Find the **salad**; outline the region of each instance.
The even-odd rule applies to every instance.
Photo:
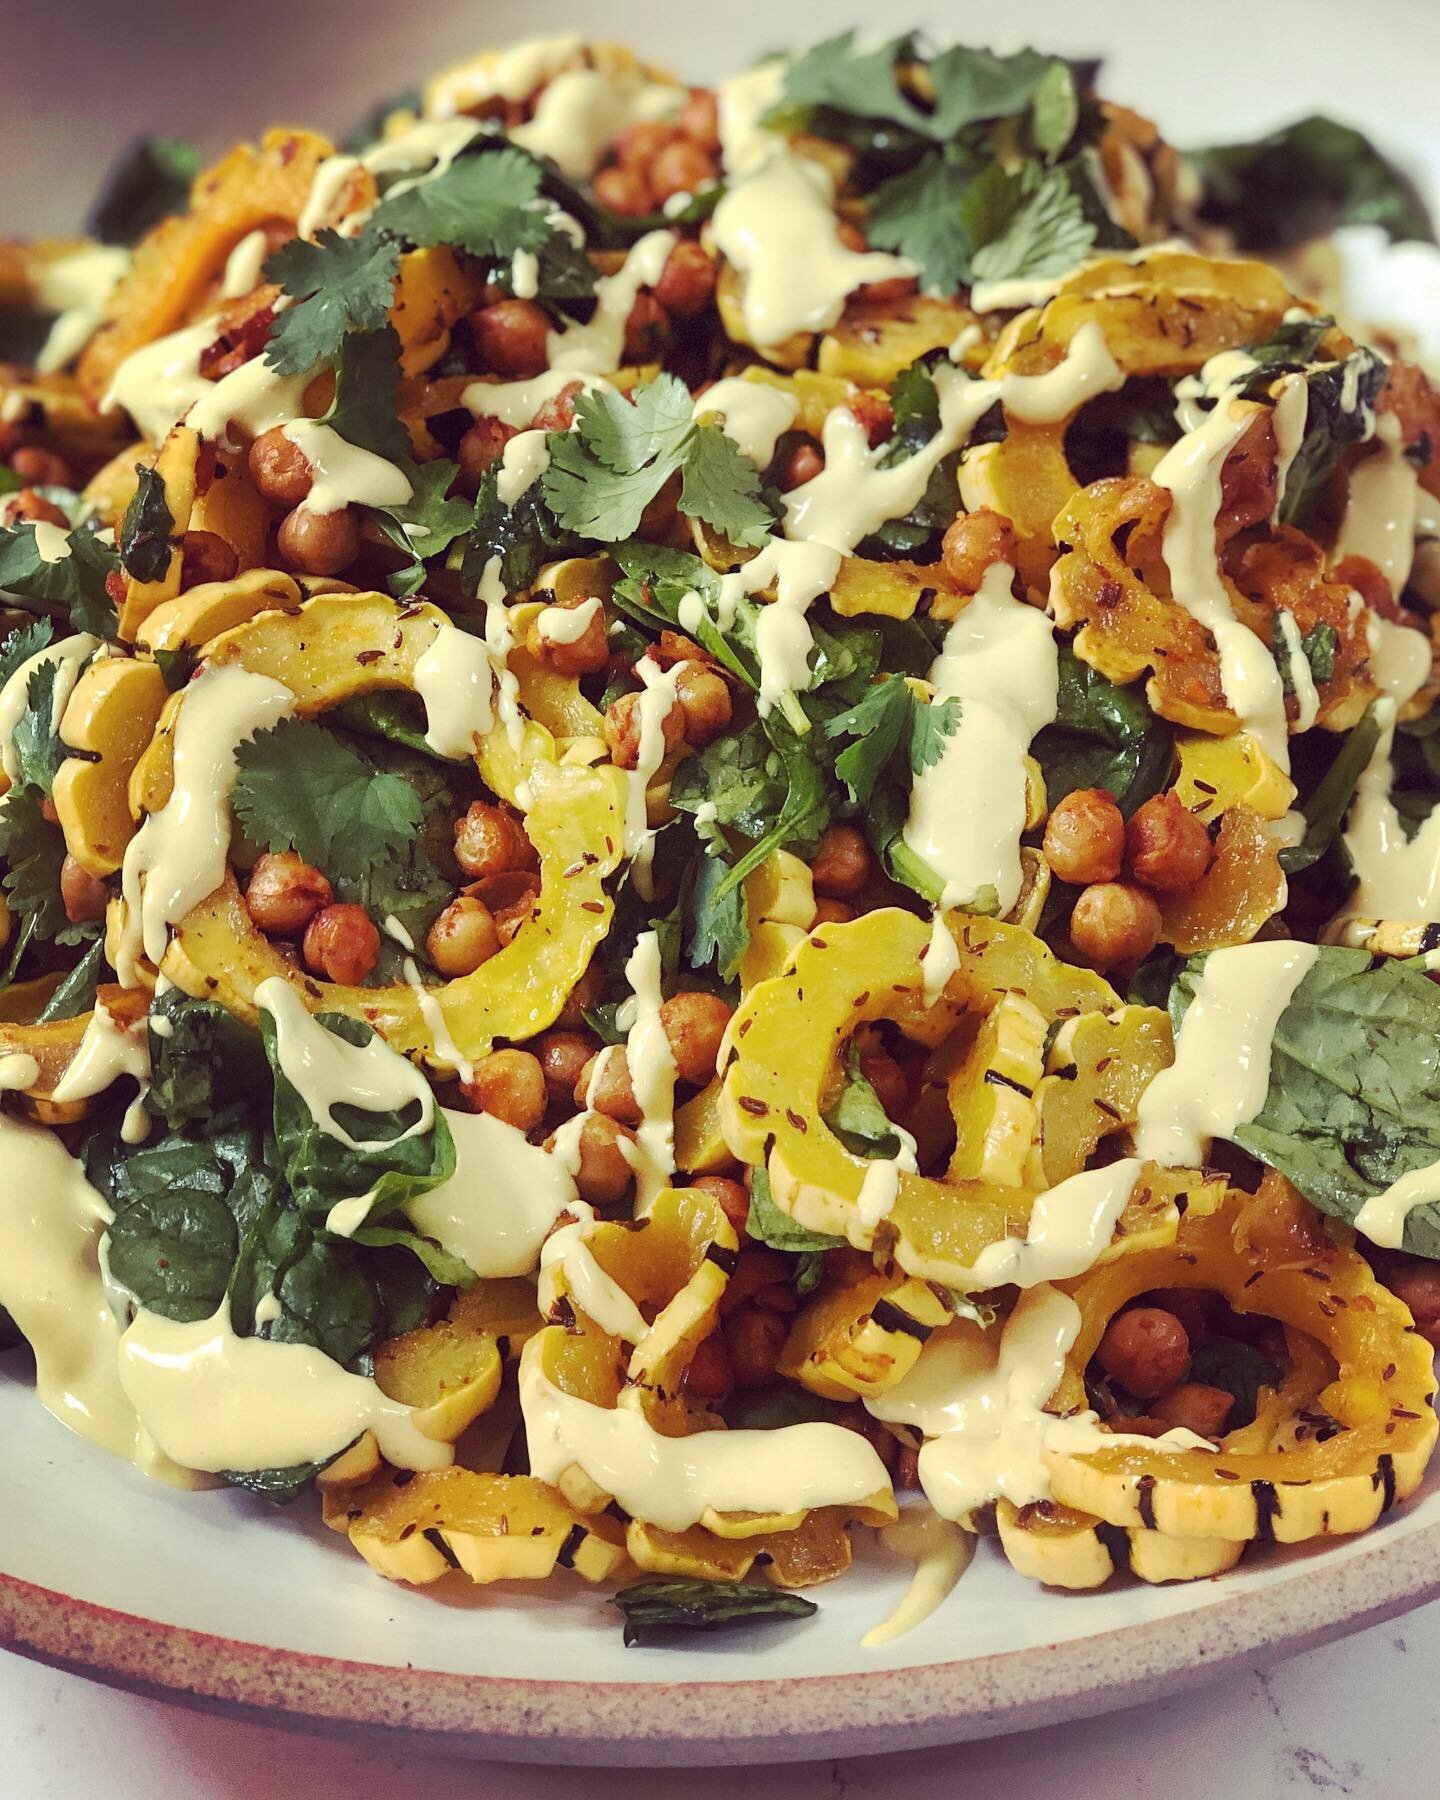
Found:
[[[1313,282],[1338,224],[1433,236],[1417,192],[1359,133],[1316,117],[1255,143],[1180,154],[1074,61],[843,35],[696,88],[614,46],[553,37],[483,54],[383,109],[349,144],[279,129],[207,166],[172,140],[140,145],[106,186],[87,238],[0,246],[0,763],[0,1362],[66,1426],[160,1481],[318,1508],[382,1577],[611,1583],[633,1643],[688,1627],[804,1614],[868,1527],[926,1563],[931,1600],[954,1585],[978,1536],[1023,1577],[1069,1589],[1220,1574],[1253,1546],[1366,1531],[1419,1485],[1437,1437],[1431,1345],[1440,1342],[1440,676],[1440,394],[1396,342],[1363,343]]]

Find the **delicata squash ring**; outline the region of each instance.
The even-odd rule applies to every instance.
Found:
[[[858,1249],[884,1248],[905,1273],[952,1286],[976,1286],[972,1270],[985,1247],[1025,1233],[1032,1197],[1050,1184],[1041,1166],[1032,1185],[1022,1181],[1040,1120],[1035,1098],[1044,1066],[1042,1051],[1050,1022],[1118,1007],[1118,997],[1099,976],[1061,963],[1030,932],[1001,922],[950,914],[960,965],[933,1006],[926,1003],[923,962],[931,927],[909,913],[884,908],[851,922],[817,928],[799,945],[785,973],[750,990],[732,1022],[722,1102],[723,1130],[733,1154],[752,1166],[766,1166],[777,1206],[809,1229],[845,1236]],[[862,1191],[876,1164],[848,1151],[821,1116],[840,1083],[844,1047],[858,1026],[877,1018],[894,1021],[909,1037],[938,1046],[956,1032],[957,1064],[949,1083],[957,1150],[943,1179],[895,1168],[893,1202],[879,1219],[861,1207]],[[1205,1185],[1198,1172],[1149,1169],[1138,1182],[1121,1219],[1126,1251],[1153,1234],[1173,1236],[1179,1198]],[[1130,1122],[1122,1113],[1109,1121],[1112,1132]]]
[[[551,1025],[608,929],[613,907],[603,885],[623,855],[624,777],[614,768],[561,765],[550,734],[531,720],[517,720],[518,746],[499,715],[476,747],[475,764],[490,789],[525,812],[526,831],[540,858],[541,885],[533,915],[506,947],[475,972],[441,985],[426,1002],[407,984],[370,988],[330,984],[297,972],[252,923],[232,877],[181,919],[163,963],[163,974],[192,995],[216,1000],[248,1021],[256,1018],[255,989],[276,974],[297,986],[312,1010],[338,1011],[366,1020],[401,1054],[437,1055],[436,1028],[425,1017],[433,1004],[461,1057],[483,1056],[496,1038],[524,1039]],[[322,595],[294,611],[267,611],[212,641],[205,662],[209,668],[236,667],[277,680],[293,692],[295,716],[311,718],[359,694],[417,687],[417,664],[443,633],[454,629],[441,611],[427,604],[400,605],[380,594]],[[173,788],[173,733],[187,693],[175,697],[136,776],[134,798],[140,811],[153,813],[166,804]]]

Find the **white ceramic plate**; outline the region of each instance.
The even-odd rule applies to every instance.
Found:
[[[554,1762],[703,1763],[851,1755],[988,1735],[1120,1706],[1217,1673],[1237,1660],[1294,1650],[1397,1613],[1440,1592],[1440,1479],[1372,1534],[1319,1551],[1255,1554],[1222,1579],[1158,1590],[1125,1581],[1093,1596],[1051,1593],[1019,1579],[986,1544],[949,1603],[914,1634],[885,1649],[861,1650],[859,1640],[897,1601],[908,1571],[878,1550],[863,1551],[853,1574],[821,1592],[817,1619],[663,1650],[622,1650],[617,1615],[600,1592],[557,1576],[557,1592],[451,1587],[415,1592],[381,1582],[302,1505],[286,1516],[233,1491],[188,1496],[153,1486],[50,1421],[24,1383],[0,1368],[0,1435],[6,1468],[0,1510],[0,1643],[106,1679],[196,1701],[359,1730],[404,1730],[448,1749]],[[1004,28],[935,13],[936,30],[1112,54],[1107,91],[1152,113],[1180,143],[1239,136],[1312,109],[1330,109],[1381,132],[1440,187],[1440,141],[1427,121],[1440,50],[1440,17],[1408,0],[1373,0],[1360,20],[1346,0],[1212,1],[1199,35],[1165,33],[1171,10],[1122,0],[1084,10],[1034,0],[1005,14]],[[849,21],[851,9],[739,1],[705,12],[612,1],[563,9],[576,28],[622,38],[707,80],[779,40],[820,36]],[[392,2],[356,0],[345,26],[374,25],[350,56],[358,103],[428,59]],[[435,6],[435,59],[475,42],[559,27],[562,15],[504,1],[483,8]],[[310,110],[285,86],[336,19],[321,7],[312,26],[299,19],[271,91],[227,98],[236,125]],[[1379,265],[1365,243],[1373,289],[1394,312],[1421,313],[1440,288],[1434,260],[1408,252]],[[153,128],[186,129],[170,116],[145,121]]]

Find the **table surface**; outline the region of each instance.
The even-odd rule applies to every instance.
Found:
[[[231,1721],[116,1692],[0,1653],[0,1790],[7,1800],[77,1800],[94,1792],[100,1771],[108,1800],[258,1800],[302,1794],[309,1800],[353,1800],[358,1792],[383,1793],[393,1775],[397,1789],[435,1800],[574,1800],[653,1800],[683,1791],[689,1800],[721,1800],[742,1783],[748,1800],[874,1800],[885,1795],[924,1800],[994,1788],[1011,1800],[1052,1800],[1061,1772],[1067,1800],[1148,1800],[1163,1770],[1166,1800],[1214,1800],[1218,1762],[1227,1794],[1285,1800],[1289,1797],[1356,1796],[1363,1800],[1432,1791],[1440,1744],[1440,1696],[1432,1672],[1440,1663],[1440,1602],[1334,1645],[1145,1706],[1023,1736],[900,1755],[764,1768],[649,1773],[463,1764]]]

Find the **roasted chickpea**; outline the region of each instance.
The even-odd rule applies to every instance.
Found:
[[[635,1144],[633,1133],[614,1120],[604,1115],[592,1113],[586,1117],[579,1136],[579,1151],[575,1182],[580,1197],[595,1206],[613,1205],[625,1195],[633,1178],[632,1167],[622,1146]]]
[[[1062,880],[1082,886],[1116,881],[1120,875],[1125,849],[1125,821],[1112,795],[1106,789],[1076,789],[1058,801],[1047,820],[1042,853],[1054,874]]]
[[[1190,1342],[1184,1327],[1172,1313],[1156,1307],[1138,1306],[1122,1312],[1110,1321],[1095,1354],[1104,1372],[1123,1386],[1134,1398],[1152,1400],[1186,1379],[1190,1365]]]
[[[746,1229],[749,1213],[749,1195],[743,1183],[732,1178],[718,1175],[700,1175],[691,1177],[685,1184],[692,1189],[704,1193],[717,1201],[742,1243],[746,1240]]]
[[[691,317],[703,311],[709,304],[715,291],[717,275],[715,263],[699,244],[687,240],[677,243],[670,253],[654,290],[655,297],[672,316]]]
[[[812,926],[817,926],[833,923],[845,923],[853,920],[857,917],[856,909],[845,902],[823,896],[817,898]]]
[[[687,991],[673,996],[661,1004],[659,1016],[673,1057],[677,1079],[697,1086],[704,1085],[714,1076],[721,1043],[734,1011],[720,996],[705,991]]]
[[[624,1046],[609,1046],[597,1052],[583,1067],[575,1085],[573,1097],[576,1107],[586,1107],[629,1126],[638,1126],[644,1115],[634,1092]]]
[[[593,191],[598,204],[625,217],[641,217],[655,211],[654,199],[643,170],[618,164],[599,171],[594,178]]]
[[[568,383],[537,409],[530,422],[531,429],[541,430],[568,430],[573,426],[575,417],[575,402],[583,391],[583,383],[578,379]]]
[[[104,918],[109,895],[106,883],[86,871],[74,856],[67,854],[62,863],[59,881],[60,894],[67,918],[75,925]]]
[[[893,433],[894,421],[893,406],[883,395],[862,392],[848,402],[848,409],[866,429],[867,440],[871,448],[877,448],[888,440]]]
[[[467,1105],[474,1111],[490,1114],[523,1131],[532,1130],[544,1118],[547,1102],[546,1083],[539,1059],[527,1052],[511,1048],[493,1052],[474,1065],[473,1080],[461,1083],[461,1093]]]
[[[633,693],[620,696],[607,709],[604,720],[604,737],[614,763],[621,768],[634,769],[639,766],[642,736],[641,696]],[[685,714],[681,706],[677,703],[671,706],[663,717],[662,726],[665,753],[669,753],[681,742],[684,734]]]
[[[988,569],[998,561],[1013,565],[1016,552],[1016,538],[1012,522],[988,508],[973,512],[960,514],[947,529],[942,542],[942,561],[946,572],[961,592],[972,594],[978,590]]]
[[[755,1307],[744,1307],[726,1317],[722,1328],[736,1387],[744,1391],[769,1386],[776,1378],[778,1360],[787,1335],[786,1321],[777,1313]]]
[[[1440,1263],[1402,1256],[1396,1260],[1383,1277],[1386,1286],[1410,1309],[1418,1333],[1435,1347],[1440,1348]]]
[[[644,171],[665,147],[679,138],[681,129],[678,123],[656,120],[641,120],[624,127],[616,134],[611,147],[616,160],[621,166]]]
[[[517,434],[514,428],[495,418],[485,416],[478,419],[461,437],[455,451],[462,484],[472,493],[476,493],[494,463],[500,459],[509,440]]]
[[[1209,1439],[1217,1439],[1223,1435],[1235,1403],[1233,1396],[1225,1390],[1204,1384],[1182,1383],[1154,1400],[1152,1412],[1167,1428],[1183,1428]]]
[[[571,1100],[597,1047],[595,1038],[590,1033],[553,1029],[535,1041],[550,1098],[558,1102]]]
[[[317,912],[306,929],[302,945],[304,960],[311,970],[340,985],[358,985],[369,975],[378,960],[380,944],[379,932],[362,907],[354,904],[331,904]]]
[[[667,144],[657,152],[649,164],[648,177],[651,190],[660,206],[677,193],[691,194],[716,177],[715,157],[688,138],[681,137]]]
[[[348,506],[332,512],[318,513],[300,505],[285,516],[277,531],[277,547],[283,560],[294,570],[311,575],[336,575],[348,568],[358,555],[360,546],[360,525],[355,509]]]
[[[610,655],[607,621],[603,604],[593,597],[576,596],[547,607],[531,621],[526,633],[525,648],[534,660],[563,677],[577,677],[596,672],[605,667]],[[574,624],[563,616],[582,607],[590,608],[589,616],[578,637],[566,636]]]
[[[181,585],[184,590],[205,583],[230,580],[236,574],[239,565],[237,553],[229,543],[217,534],[206,531],[187,531],[183,538]]]
[[[261,931],[271,935],[290,935],[304,929],[319,910],[332,904],[333,894],[330,882],[320,870],[307,863],[294,851],[263,853],[254,865],[245,894],[245,903],[251,918]]]
[[[455,855],[461,869],[472,878],[482,878],[514,869],[537,867],[537,858],[519,819],[496,804],[477,800],[455,824]]]
[[[717,96],[713,90],[702,88],[693,88],[679,115],[679,127],[686,137],[706,151],[716,154],[720,148]]]
[[[1114,881],[1086,887],[1076,901],[1070,924],[1071,939],[1077,952],[1099,970],[1135,963],[1144,958],[1158,941],[1162,922],[1159,908],[1152,897],[1142,889]]]
[[[823,453],[818,445],[803,440],[791,450],[780,476],[780,486],[785,491],[790,491],[811,481],[823,471],[825,465]]]
[[[72,486],[72,473],[67,462],[56,453],[36,446],[20,446],[9,457],[9,466],[23,486],[46,486],[68,488]]]
[[[263,496],[274,504],[288,509],[300,505],[309,494],[313,481],[313,471],[307,455],[286,435],[283,426],[275,426],[257,436],[250,448],[247,458],[250,475]]]
[[[603,983],[599,970],[593,965],[587,968],[571,991],[555,1021],[555,1027],[571,1032],[578,1032],[588,1029],[584,1015],[587,1010],[594,1007],[601,998]]]
[[[0,516],[4,523],[12,526],[21,522],[47,523],[68,531],[69,521],[61,508],[31,488],[26,486],[5,498]]]
[[[862,889],[871,874],[871,854],[863,833],[853,825],[839,824],[828,827],[823,834],[811,867],[812,880],[816,893],[831,898],[851,898]]]
[[[697,662],[687,662],[677,668],[675,676],[676,698],[683,715],[683,739],[693,748],[702,748],[723,733],[731,723],[732,705],[728,684],[714,669]]]
[[[682,1376],[681,1387],[686,1394],[700,1400],[722,1400],[733,1390],[734,1378],[725,1339],[717,1330],[699,1342]]]
[[[477,352],[486,369],[516,379],[534,378],[545,370],[548,354],[549,320],[544,310],[530,300],[506,299],[474,313],[471,320],[472,332]]]
[[[1137,809],[1127,825],[1125,861],[1129,875],[1144,887],[1161,894],[1181,893],[1197,884],[1208,868],[1213,850],[1205,825],[1170,792],[1149,799]]]
[[[441,976],[452,979],[471,974],[499,951],[501,942],[496,922],[489,907],[480,899],[461,894],[441,911],[427,933],[425,951]]]
[[[665,306],[652,294],[643,292],[637,296],[626,321],[624,340],[624,356],[629,363],[642,363],[656,361],[663,355],[670,339],[670,318]]]

